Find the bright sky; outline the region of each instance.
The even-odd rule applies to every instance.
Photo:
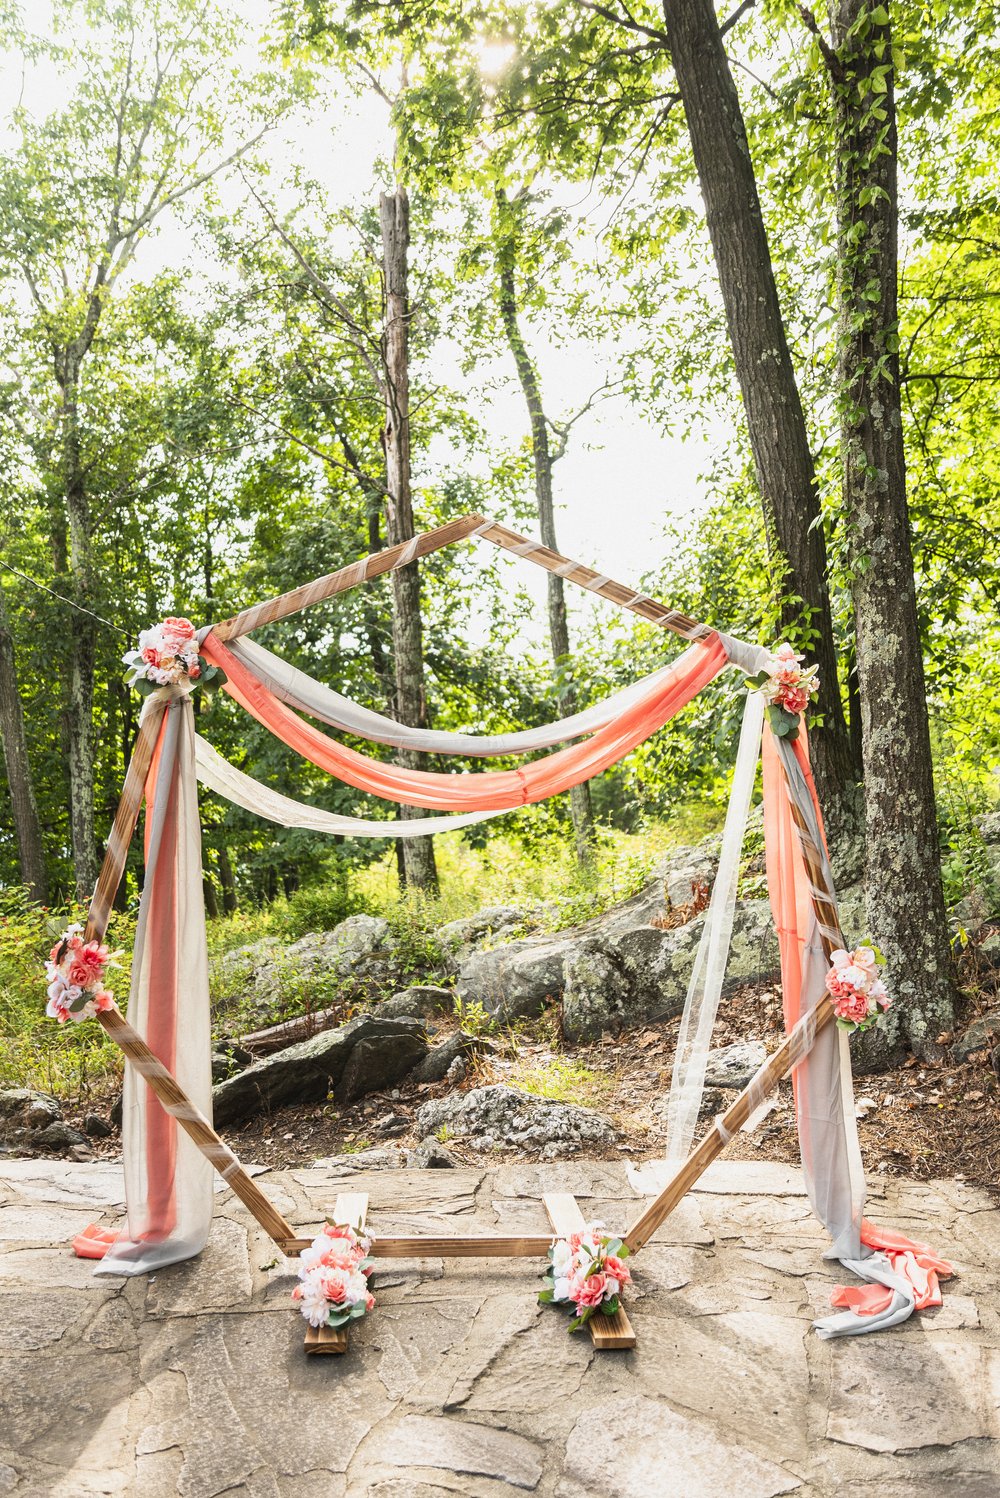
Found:
[[[707,501],[698,473],[708,465],[710,443],[726,441],[724,429],[708,427],[686,440],[657,431],[621,396],[595,407],[574,427],[568,451],[555,470],[559,549],[625,583],[635,582],[662,559],[664,519],[693,517]],[[291,207],[290,189],[282,190],[284,165],[292,160],[324,186],[334,204],[373,202],[381,186],[375,163],[389,155],[388,109],[373,91],[358,99],[325,96],[309,117],[298,117],[273,135],[266,147],[272,170],[271,188],[278,209]],[[532,350],[540,370],[547,411],[557,420],[576,411],[615,368],[615,348],[569,340],[557,345],[536,337]],[[527,417],[511,359],[501,358],[483,381],[495,385],[498,372],[509,377],[507,384],[476,403],[495,449],[518,446],[527,432]],[[141,279],[165,265],[188,267],[195,283],[214,271],[179,218],[164,216],[155,235],[143,244],[133,273]],[[53,103],[54,77],[43,66],[25,79],[23,97],[29,108],[43,112]],[[247,63],[252,68],[255,53],[254,24],[266,18],[267,0],[241,0],[240,13],[248,20]],[[438,353],[443,383],[460,385],[456,351],[443,342]],[[7,103],[21,86],[20,71],[0,65],[0,88]],[[540,602],[544,594],[544,574],[523,565],[524,580]],[[594,601],[572,589],[570,603],[584,610],[595,607]],[[231,179],[223,194],[233,202],[243,191],[238,179]],[[453,467],[446,452],[435,449],[431,460],[442,468]],[[538,609],[536,640],[544,640],[544,614]],[[487,67],[504,60],[488,50],[483,56]],[[44,27],[42,4],[32,16],[40,30]],[[421,249],[414,244],[410,261],[417,271]],[[416,472],[416,485],[435,475]]]

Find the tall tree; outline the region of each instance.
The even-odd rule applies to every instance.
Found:
[[[18,684],[13,640],[7,615],[4,591],[0,585],[0,733],[18,851],[21,878],[28,887],[32,898],[43,904],[47,899],[47,878],[41,825],[30,766],[22,705]]]
[[[713,0],[664,0],[663,13],[671,60],[684,109],[711,240],[765,516],[778,565],[784,569],[783,589],[789,597],[787,625],[805,624],[810,657],[819,665],[821,689],[818,705],[824,728],[813,739],[814,771],[824,808],[834,832],[855,822],[854,784],[858,777],[841,699],[828,584],[826,548],[814,462],[782,312],[745,124]]]
[[[259,128],[228,150],[219,144],[229,134],[216,98],[231,82],[229,62],[238,35],[235,20],[194,0],[88,0],[85,16],[91,30],[79,32],[79,7],[68,0],[54,5],[54,41],[44,47],[29,35],[17,38],[30,67],[43,51],[69,84],[67,102],[37,118],[20,105],[12,117],[18,140],[0,179],[0,255],[22,284],[32,307],[31,343],[46,354],[56,389],[58,483],[53,510],[53,546],[58,561],[65,559],[66,585],[79,608],[71,612],[67,632],[66,701],[71,832],[77,897],[88,898],[96,876],[99,853],[95,827],[94,711],[95,623],[87,612],[99,601],[94,515],[85,452],[89,418],[84,379],[110,301],[119,291],[143,241],[165,213],[243,156],[264,132]],[[266,111],[274,103],[262,90],[259,99]]]
[[[546,415],[537,366],[530,353],[520,324],[518,274],[522,245],[521,224],[523,200],[511,200],[502,185],[496,189],[496,255],[499,315],[515,366],[529,417],[536,505],[541,541],[553,550],[558,550],[553,501],[553,467],[559,452],[554,452],[550,438],[552,423]],[[549,638],[554,667],[560,715],[568,716],[576,710],[576,694],[571,672],[570,640],[563,578],[549,572],[547,576],[547,605]],[[570,790],[570,803],[578,861],[583,867],[592,862],[594,823],[589,782],[584,782]]]
[[[408,283],[409,201],[405,188],[398,182],[392,191],[380,197],[380,221],[383,261],[385,312],[383,345],[385,412],[383,436],[386,470],[386,507],[387,535],[390,546],[404,542],[415,536],[411,480],[409,334],[411,314]],[[422,727],[428,722],[424,674],[419,564],[414,562],[393,572],[393,641],[396,719],[407,726]],[[402,863],[407,886],[423,889],[438,888],[432,837],[404,840]],[[398,761],[411,768],[418,768],[424,757],[414,750],[398,750]],[[403,807],[400,816],[410,815],[410,809]]]
[[[922,1049],[952,1024],[954,996],[948,932],[943,899],[926,690],[908,511],[899,354],[897,137],[893,43],[888,8],[867,0],[841,0],[832,9],[831,41],[823,47],[833,99],[837,139],[838,278],[841,448],[861,706],[866,812],[866,895],[870,927],[886,951],[898,1004],[889,1020],[891,1029]]]

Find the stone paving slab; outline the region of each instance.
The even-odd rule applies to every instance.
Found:
[[[123,1195],[119,1166],[21,1160],[0,1162],[0,1493],[33,1498],[514,1498],[523,1493],[545,1498],[876,1498],[991,1498],[1000,1491],[1000,1319],[995,1284],[1000,1222],[991,1196],[964,1183],[878,1182],[869,1211],[879,1222],[916,1233],[962,1267],[940,1307],[887,1334],[823,1343],[810,1328],[841,1271],[823,1261],[824,1235],[809,1213],[799,1171],[769,1162],[718,1162],[638,1258],[630,1312],[640,1343],[635,1351],[597,1355],[585,1337],[569,1337],[563,1316],[536,1304],[541,1266],[525,1260],[387,1261],[376,1273],[377,1311],[354,1330],[346,1357],[309,1359],[303,1352],[304,1323],[289,1304],[295,1273],[228,1190],[218,1193],[211,1241],[200,1258],[143,1280],[94,1279],[89,1264],[72,1258],[67,1241],[87,1220],[115,1221]],[[451,1171],[387,1170],[341,1180],[329,1165],[264,1173],[264,1185],[296,1224],[315,1225],[340,1188],[368,1190],[375,1232],[399,1225],[436,1232],[545,1231],[544,1191],[572,1188],[587,1213],[623,1228],[637,1211],[625,1165],[576,1161]]]

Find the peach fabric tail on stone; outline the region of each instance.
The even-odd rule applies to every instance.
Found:
[[[208,977],[192,704],[186,691],[172,687],[146,789],[146,873],[136,934],[128,1020],[173,1074],[196,1108],[211,1119],[211,1052]],[[125,1069],[123,1128],[127,1229],[108,1249],[95,1273],[142,1274],[193,1256],[205,1246],[211,1226],[214,1174],[212,1165],[165,1110],[131,1063]]]
[[[803,1169],[811,1205],[833,1239],[830,1254],[867,1284],[834,1291],[832,1302],[841,1312],[813,1323],[821,1337],[856,1335],[888,1328],[905,1320],[937,1290],[937,1276],[951,1269],[925,1246],[875,1228],[863,1218],[865,1190],[855,1116],[848,1036],[832,1024],[822,1028],[811,1051],[792,1075]],[[827,964],[810,898],[808,875],[791,814],[791,796],[825,855],[825,835],[810,768],[804,727],[795,743],[776,739],[765,724],[763,739],[765,836],[768,888],[779,941],[786,1031],[792,1027],[803,1013],[827,1001],[825,986]],[[833,890],[829,866],[824,856],[826,877]]]
[[[201,642],[202,655],[227,672],[225,690],[273,734],[329,774],[372,795],[413,806],[459,811],[511,809],[545,799],[593,777],[621,759],[674,716],[729,664],[726,648],[716,633],[686,650],[669,671],[644,694],[586,740],[529,763],[517,770],[450,774],[412,770],[369,758],[335,741],[299,717],[269,691],[210,631]]]

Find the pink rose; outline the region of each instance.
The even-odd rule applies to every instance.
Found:
[[[347,1271],[339,1268],[329,1268],[320,1276],[320,1283],[324,1294],[327,1300],[336,1305],[342,1304],[348,1299],[347,1288]]]
[[[189,668],[188,674],[191,679],[196,680],[201,676],[201,669],[196,660],[196,662]]]
[[[621,1286],[631,1282],[630,1270],[617,1256],[608,1255],[605,1261],[605,1273],[618,1281]]]
[[[603,1273],[597,1272],[585,1278],[575,1278],[571,1283],[571,1297],[579,1309],[598,1308],[609,1291],[607,1276]]]
[[[112,992],[100,989],[93,994],[92,1001],[95,1011],[102,1012],[109,1010],[114,1007],[114,998]]]
[[[152,647],[148,646],[142,650],[141,655],[142,661],[149,665],[158,666],[160,661],[159,652]]]
[[[162,621],[161,628],[164,634],[169,636],[179,644],[194,638],[196,630],[192,622],[184,617],[169,616]]]
[[[782,698],[782,704],[789,713],[798,714],[804,710],[808,703],[808,694],[800,687],[785,689]]]
[[[375,1305],[375,1298],[370,1292],[366,1298],[366,1310],[369,1312],[373,1310]]]
[[[95,941],[90,941],[75,952],[69,968],[69,981],[78,987],[88,987],[101,978],[109,956],[108,949]]]
[[[868,996],[852,989],[836,1000],[834,1007],[838,1018],[860,1025],[868,1016]]]

